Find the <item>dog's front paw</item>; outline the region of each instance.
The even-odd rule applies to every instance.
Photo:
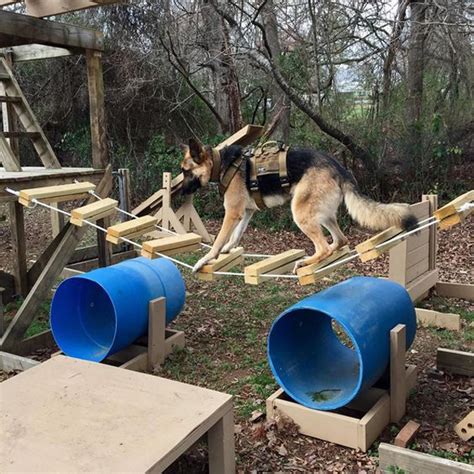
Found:
[[[307,265],[306,260],[308,259],[306,258],[296,261],[293,269],[293,273],[296,274],[298,269],[303,267]]]
[[[231,244],[227,244],[222,248],[221,253],[226,253],[224,254],[231,253],[229,252],[235,248],[235,246]]]
[[[196,273],[200,271],[212,258],[206,256],[202,258],[194,265],[194,266],[192,270],[193,273]]]

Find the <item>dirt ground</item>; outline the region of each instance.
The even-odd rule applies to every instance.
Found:
[[[302,287],[291,281],[272,281],[255,288],[234,279],[225,279],[210,283],[198,281],[186,272],[187,305],[173,326],[186,332],[187,347],[172,355],[156,375],[231,393],[234,397],[237,466],[239,472],[312,472],[318,470],[333,472],[373,472],[377,466],[377,443],[366,453],[298,435],[295,427],[284,423],[266,422],[265,417],[265,399],[278,388],[268,367],[266,355],[266,338],[271,323],[283,310],[303,297],[356,274],[383,276],[388,273],[388,256],[367,263],[353,262],[314,286]],[[415,341],[408,353],[408,361],[417,365],[420,371],[417,388],[408,400],[407,414],[399,424],[389,424],[379,441],[392,442],[401,427],[410,419],[420,422],[421,428],[411,447],[416,450],[463,462],[474,463],[474,444],[461,441],[453,430],[453,425],[474,408],[474,381],[462,376],[452,376],[436,370],[435,357],[437,346],[473,351],[474,347],[474,304],[463,300],[442,298],[433,294],[418,306],[461,314],[462,332],[419,328]],[[442,281],[472,282],[474,224],[473,219],[439,235],[438,264]],[[252,228],[246,234],[242,243],[247,251],[272,254],[291,248],[303,248],[310,252],[311,244],[302,234],[290,232],[270,232]],[[34,259],[46,245],[50,219],[46,213],[27,211],[26,219],[29,259]],[[201,442],[181,462],[174,465],[169,472],[195,473],[206,472],[206,446]],[[0,270],[11,270],[11,244],[5,209],[0,206]],[[366,238],[368,234],[352,228],[348,234],[352,246]],[[218,229],[218,222],[207,222],[208,229],[214,234]],[[32,356],[42,360],[49,355],[43,352]],[[15,313],[15,305],[9,307],[9,316]],[[195,256],[186,259],[191,263]],[[40,317],[46,319],[47,312]]]

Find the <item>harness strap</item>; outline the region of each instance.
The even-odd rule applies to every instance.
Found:
[[[233,178],[238,171],[242,168],[243,170],[243,165],[245,165],[245,156],[242,154],[241,156],[231,163],[227,169],[223,173],[220,177],[219,182],[219,190],[222,195],[224,194]]]
[[[257,159],[254,153],[249,159],[250,163],[250,189],[251,195],[257,205],[258,209],[265,209],[266,207],[265,203],[259,190],[259,187],[257,175]]]
[[[290,185],[288,178],[287,169],[287,152],[288,150],[285,146],[284,148],[280,150],[278,157],[279,163],[279,171],[280,183],[283,189]]]
[[[212,148],[212,158],[213,164],[212,169],[211,176],[210,180],[214,182],[219,182],[219,180],[221,169],[221,157],[220,152],[216,148]]]

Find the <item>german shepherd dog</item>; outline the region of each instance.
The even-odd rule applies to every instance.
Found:
[[[262,176],[259,180],[259,188],[265,205],[270,208],[290,201],[293,220],[299,228],[314,244],[315,254],[297,262],[294,271],[299,267],[317,263],[326,258],[348,242],[337,223],[337,211],[343,199],[350,216],[362,226],[375,231],[394,226],[407,230],[415,228],[417,224],[417,218],[411,213],[408,204],[382,204],[360,194],[355,181],[351,174],[334,158],[320,151],[290,147],[287,156],[287,172],[290,185],[287,191],[283,191],[279,184],[279,177],[274,175]],[[195,264],[193,271],[197,272],[208,262],[218,257],[220,253],[227,253],[238,245],[254,213],[259,209],[249,190],[250,166],[248,162],[234,175],[225,191],[224,198],[225,215],[222,226],[209,252]],[[209,183],[212,175],[219,176],[214,169],[213,151],[210,146],[204,146],[195,139],[190,139],[188,145],[181,145],[184,156],[181,166],[184,177],[182,185],[182,194],[192,194]],[[240,157],[243,152],[242,147],[234,145],[220,151],[221,165],[222,169]],[[332,238],[331,244],[326,240],[321,225],[328,230]]]

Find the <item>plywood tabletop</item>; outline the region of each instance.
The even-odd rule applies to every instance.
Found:
[[[166,467],[203,435],[232,408],[232,397],[226,394],[150,375],[61,356],[57,356],[0,384],[0,472],[119,472],[144,472],[154,467],[160,470]]]

